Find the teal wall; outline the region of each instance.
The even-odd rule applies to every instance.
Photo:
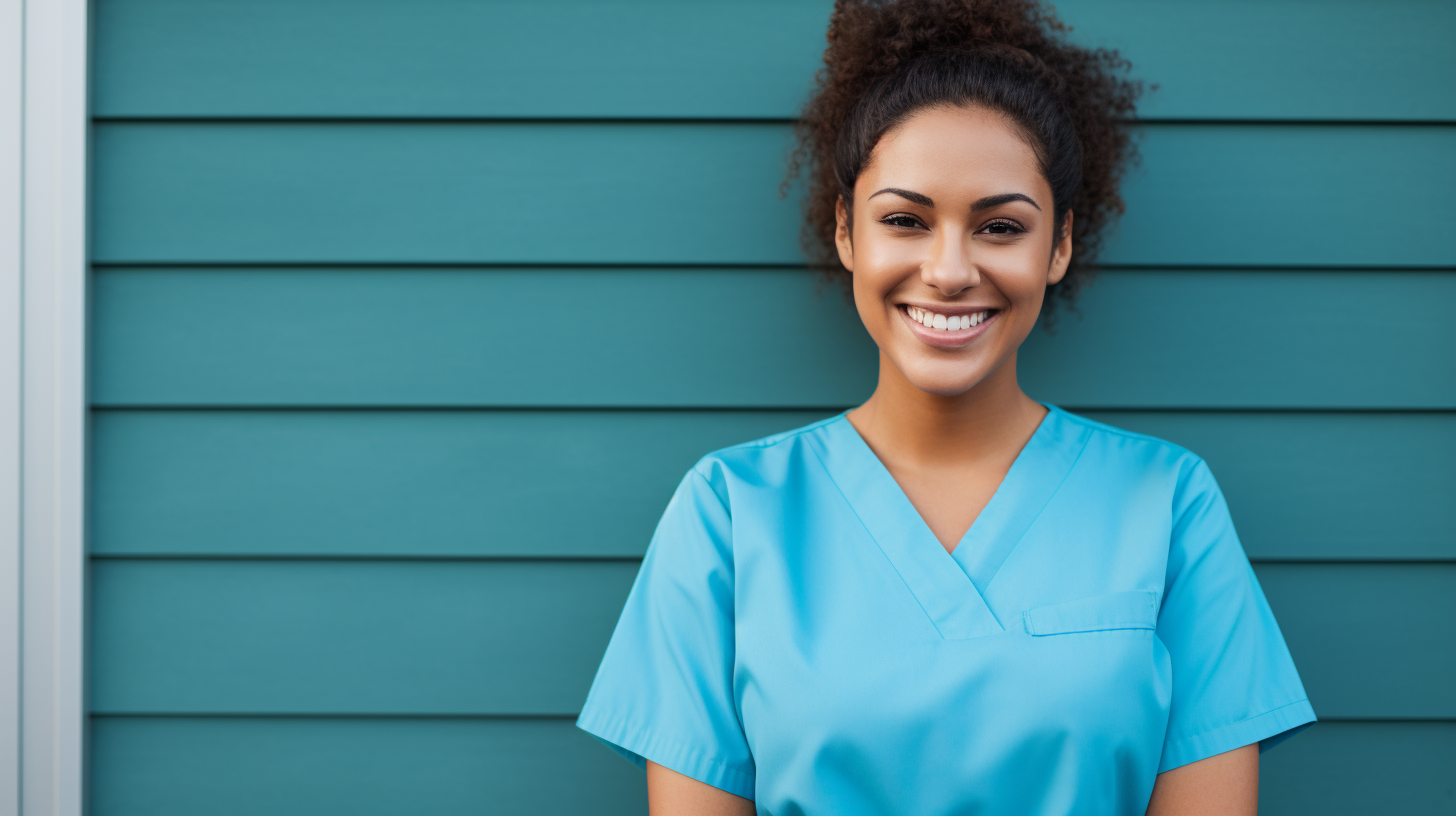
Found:
[[[829,3],[776,1],[98,0],[94,3],[90,752],[92,814],[607,814],[645,811],[643,775],[571,725],[657,517],[681,473],[708,450],[807,422],[863,400],[874,383],[873,349],[840,295],[797,266],[797,201],[776,198],[792,118],[816,64]],[[1456,814],[1456,247],[1456,3],[1436,2],[1069,0],[1060,7],[1083,41],[1119,46],[1159,88],[1144,105],[1143,162],[1127,181],[1128,213],[1077,318],[1029,341],[1022,378],[1034,397],[1189,446],[1212,463],[1322,723],[1264,757],[1263,811],[1273,814]]]

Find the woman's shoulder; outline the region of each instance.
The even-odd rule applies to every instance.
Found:
[[[1183,445],[1155,435],[1124,428],[1049,405],[1076,435],[1086,437],[1087,443],[1080,457],[1104,471],[1125,468],[1134,472],[1167,474],[1183,482],[1194,471],[1207,466],[1201,456]]]
[[[1181,518],[1191,510],[1222,502],[1222,490],[1205,460],[1187,447],[1159,436],[1133,430],[1058,409],[1067,429],[1067,437],[1085,439],[1070,477],[1074,484],[1073,495],[1094,496],[1109,506],[1167,507],[1172,518]]]
[[[711,483],[718,483],[727,478],[751,482],[778,481],[789,471],[806,463],[806,447],[821,439],[827,429],[845,418],[843,412],[805,425],[721,448],[702,456],[692,469]]]

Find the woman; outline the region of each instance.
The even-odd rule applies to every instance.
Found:
[[[1315,720],[1295,668],[1235,533],[1219,487],[1202,459],[1171,443],[1093,422],[1027,396],[1017,384],[1017,350],[1055,296],[1068,297],[1088,271],[1103,223],[1121,208],[1116,182],[1129,151],[1118,121],[1130,114],[1138,86],[1116,77],[1117,55],[1073,47],[1032,0],[840,0],[832,18],[820,89],[805,111],[801,134],[813,171],[808,234],[832,252],[850,279],[856,309],[879,348],[878,387],[863,405],[826,421],[710,454],[689,471],[663,514],[577,724],[647,770],[651,813],[666,814],[1251,814],[1256,812],[1258,752]]]

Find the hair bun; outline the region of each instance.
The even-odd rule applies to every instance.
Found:
[[[1037,59],[1053,45],[1054,34],[1068,30],[1064,24],[1035,0],[1018,0],[1014,2],[982,2],[967,0],[836,0],[829,27],[821,81],[832,75],[838,82],[863,88],[921,54],[942,49],[1001,46],[1018,49]]]

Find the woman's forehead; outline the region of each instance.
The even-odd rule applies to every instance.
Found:
[[[887,185],[910,189],[935,197],[928,188],[939,190],[942,196],[978,198],[989,188],[1022,190],[1046,205],[1052,197],[1049,185],[1042,176],[1037,156],[1019,129],[1008,117],[981,107],[937,107],[916,112],[884,135],[877,143],[855,187],[867,195]]]

